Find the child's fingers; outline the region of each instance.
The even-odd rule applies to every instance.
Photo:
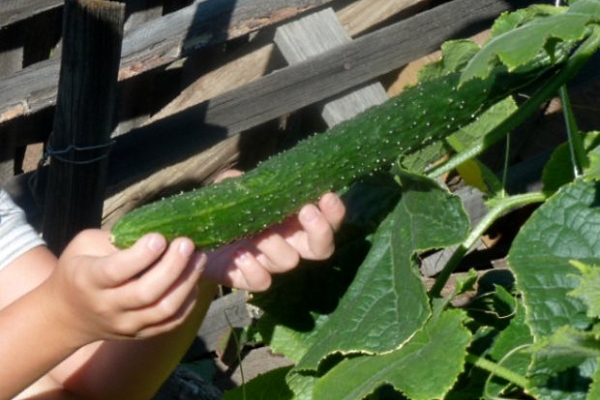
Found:
[[[321,197],[318,203],[318,207],[311,205],[304,206],[298,215],[298,219],[302,227],[305,232],[306,248],[301,254],[303,258],[320,260],[328,258],[335,251],[334,234],[341,227],[345,213],[345,207],[343,203],[337,195],[333,193],[327,193]]]
[[[158,260],[165,250],[167,246],[167,241],[161,234],[152,233],[140,238],[132,247],[114,253],[109,255],[105,258],[97,259],[103,262],[95,262],[92,270],[94,273],[96,285],[102,287],[115,287],[131,279],[142,272]]]
[[[174,240],[162,257],[141,275],[137,278],[127,283],[120,288],[124,308],[130,309],[141,308],[159,302],[172,292],[180,289],[187,290],[195,284],[205,264],[205,256],[201,254],[194,255],[194,245],[188,238],[180,238]]]
[[[184,300],[178,309],[176,313],[174,313],[168,318],[159,322],[156,324],[148,326],[139,332],[138,337],[142,338],[149,337],[153,337],[159,334],[172,331],[183,324],[194,310],[197,303],[198,295],[198,290],[192,290]]]
[[[125,293],[121,293],[122,301],[127,303],[119,317],[113,324],[117,336],[132,337],[142,337],[149,336],[154,332],[165,332],[171,327],[179,325],[187,316],[195,303],[198,293],[198,281],[200,274],[203,257],[200,257],[197,263],[189,262],[184,269],[170,285],[162,284],[163,292],[147,286],[143,279],[139,279],[126,285]],[[171,255],[167,253],[166,257]]]
[[[231,286],[244,290],[253,291],[257,292],[266,290],[270,287],[272,280],[270,273],[256,258],[248,249],[240,248],[233,253],[233,265],[236,267],[229,271],[228,277],[231,282]]]
[[[281,235],[275,229],[264,233],[256,243],[256,247],[258,251],[254,256],[270,273],[280,273],[288,271],[297,266],[300,261],[300,255],[296,249]]]
[[[265,268],[256,258],[249,249],[254,247],[249,243],[243,241],[232,245],[225,246],[218,250],[208,254],[207,268],[202,273],[203,279],[223,285],[243,290],[256,291],[262,291],[267,289],[271,283],[271,277],[269,272]]]
[[[219,183],[227,179],[235,177],[242,175],[242,172],[238,170],[232,169],[227,169],[229,170],[220,171],[222,172],[218,173],[214,180],[214,183]]]
[[[330,192],[323,195],[320,199],[318,203],[319,208],[324,216],[327,220],[334,231],[339,230],[343,222],[346,211],[345,206],[337,194]]]
[[[142,338],[154,336],[158,334],[170,331],[183,323],[194,309],[198,295],[197,286],[195,283],[191,285],[180,285],[167,296],[151,306],[142,309],[132,310],[123,314],[122,325],[118,328],[122,336],[126,336],[138,338]]]
[[[315,205],[307,205],[303,207],[298,215],[298,219],[303,228],[306,233],[306,249],[301,253],[304,259],[323,259],[328,257],[334,252],[334,230],[328,221]]]

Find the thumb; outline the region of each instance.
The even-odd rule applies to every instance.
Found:
[[[162,235],[155,233],[150,233],[139,239],[134,245],[127,249],[119,250],[105,257],[95,259],[93,270],[96,274],[96,283],[105,287],[113,287],[133,278],[141,273],[157,261],[162,255],[167,247],[167,241]]]

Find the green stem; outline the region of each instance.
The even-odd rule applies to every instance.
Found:
[[[437,177],[452,170],[465,161],[478,155],[526,121],[528,117],[538,110],[541,105],[556,94],[560,88],[576,75],[581,68],[589,59],[593,55],[600,45],[600,28],[594,27],[590,36],[586,39],[566,62],[564,66],[544,85],[526,101],[510,116],[489,132],[481,142],[473,145],[469,149],[458,154],[442,165],[429,172],[428,176],[433,177]]]
[[[470,353],[467,353],[466,360],[469,363],[477,367],[487,371],[494,375],[502,378],[509,382],[518,386],[525,389],[530,386],[529,381],[524,377],[519,374],[485,358],[474,355]]]
[[[543,193],[529,193],[521,195],[517,195],[505,198],[499,201],[484,217],[461,245],[456,249],[447,263],[439,274],[429,293],[431,298],[441,297],[441,292],[451,275],[464,257],[467,252],[498,218],[510,210],[519,207],[545,201],[546,197]]]
[[[569,146],[574,170],[574,176],[578,177],[582,175],[584,169],[590,165],[586,153],[582,137],[577,125],[567,90],[565,86],[564,86],[559,89],[559,93],[561,100],[564,118],[565,118]]]

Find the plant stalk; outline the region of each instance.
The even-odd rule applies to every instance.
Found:
[[[528,193],[521,195],[517,195],[505,198],[499,201],[484,217],[461,245],[456,249],[447,263],[439,274],[429,293],[430,298],[441,297],[441,292],[450,277],[468,251],[493,223],[500,217],[512,209],[545,201],[546,197],[543,193]]]
[[[469,363],[488,372],[522,388],[525,389],[530,386],[529,381],[524,377],[519,374],[485,358],[474,355],[470,353],[467,353],[466,360]]]
[[[566,127],[571,157],[572,159],[574,176],[578,177],[583,174],[583,170],[589,166],[589,161],[586,154],[582,137],[579,129],[578,129],[568,93],[567,89],[564,85],[559,91]]]

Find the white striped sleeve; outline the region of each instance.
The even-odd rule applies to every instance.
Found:
[[[0,188],[0,270],[22,254],[36,246],[43,245],[44,243],[39,234],[27,223],[25,213],[14,203],[6,192]]]

